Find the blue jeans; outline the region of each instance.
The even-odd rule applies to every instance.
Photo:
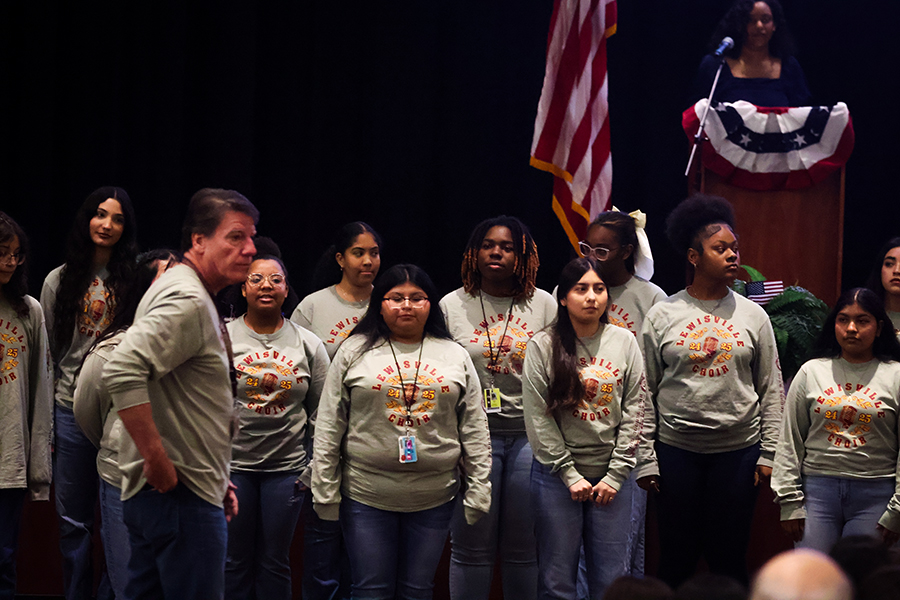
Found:
[[[712,573],[732,577],[746,586],[748,582],[746,555],[758,488],[754,486],[754,475],[760,452],[759,444],[730,452],[703,454],[680,449],[657,441],[656,448],[660,473],[660,492],[658,496],[658,521],[660,541],[660,557],[659,576],[674,589],[693,575],[700,557],[704,557]]]
[[[629,538],[629,546],[628,553],[630,557],[629,575],[640,578],[644,577],[645,563],[645,529],[647,502],[647,492],[637,485],[635,475],[633,472],[623,485],[632,487],[631,530]],[[587,598],[589,593],[588,586],[587,568],[583,548],[579,560],[577,587],[578,598]]]
[[[537,566],[533,511],[530,500],[530,476],[533,454],[526,436],[491,435],[492,457],[491,481],[492,493],[490,512],[473,525],[467,525],[460,496],[451,522],[451,559],[449,575],[450,595],[455,600],[487,600],[490,593],[494,565],[498,552],[502,566],[503,597],[525,600],[536,598],[537,584]]]
[[[27,490],[23,488],[15,488],[13,489],[0,489],[0,600],[14,600],[16,589],[16,553],[22,513]]]
[[[803,539],[796,546],[814,549],[828,554],[834,545],[840,538],[855,535],[877,536],[876,527],[895,491],[895,478],[863,480],[824,476],[805,476],[803,486],[807,513]]]
[[[340,520],[351,563],[351,599],[356,600],[430,600],[433,594],[434,576],[445,545],[455,501],[451,501],[431,509],[414,512],[396,512],[377,509],[344,497],[341,503]]]
[[[53,478],[56,506],[59,518],[60,549],[63,560],[63,580],[66,600],[90,600],[93,596],[92,539],[99,481],[96,462],[97,450],[81,431],[75,420],[73,411],[56,404],[55,409],[55,445],[53,465]],[[104,572],[98,592],[98,599],[114,597]]]
[[[302,514],[304,523],[303,540],[304,551],[303,562],[302,599],[307,600],[344,600],[350,598],[350,574],[349,557],[345,546],[339,521],[327,521],[320,518],[313,508],[312,493],[305,494]]]
[[[631,528],[629,516],[631,512],[633,487],[624,484],[612,502],[604,507],[591,502],[577,502],[572,500],[568,486],[548,467],[534,460],[531,473],[532,502],[534,506],[539,574],[538,583],[538,598],[575,600],[579,558],[583,544],[587,571],[590,599],[601,599],[607,587],[618,577],[627,574],[630,562],[628,551]],[[595,486],[601,478],[587,479]]]
[[[125,522],[129,532],[132,553],[129,563],[128,596],[137,600],[221,600],[224,596],[224,573],[227,539],[227,528],[223,509],[205,501],[188,489],[182,482],[173,490],[164,494],[147,487],[123,503]]]
[[[290,549],[303,503],[304,492],[298,483],[299,472],[256,472],[232,471],[231,480],[237,487],[239,513],[228,524],[228,548],[225,569],[225,582],[226,598],[238,600],[290,600],[292,595],[290,556]]]
[[[123,515],[123,505],[120,488],[116,487],[101,479],[100,484],[101,533],[109,580],[112,589],[117,600],[130,600],[130,596],[126,592],[126,587],[128,580],[128,563],[131,553],[130,542]]]

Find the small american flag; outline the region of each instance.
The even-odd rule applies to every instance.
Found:
[[[782,293],[784,289],[783,281],[757,281],[747,283],[745,287],[746,292],[749,299],[763,306],[775,297]]]

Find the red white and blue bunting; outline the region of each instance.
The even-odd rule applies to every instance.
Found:
[[[715,103],[707,120],[705,131],[708,140],[702,144],[703,165],[735,186],[760,191],[806,188],[821,181],[845,164],[853,150],[854,136],[851,118],[846,104],[839,103],[832,107],[805,107],[779,108],[759,107],[744,101],[731,103]],[[699,128],[699,122],[707,103],[703,98],[683,113],[683,128],[692,142]]]

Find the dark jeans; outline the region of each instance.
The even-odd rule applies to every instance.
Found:
[[[754,485],[754,475],[760,452],[759,444],[730,452],[703,454],[676,448],[657,441],[656,448],[659,465],[661,491],[658,497],[658,513],[660,544],[659,577],[675,588],[693,575],[700,557],[704,558],[713,573],[729,576],[747,586],[748,580],[746,557],[752,519],[758,490]]]
[[[15,597],[16,585],[16,552],[22,512],[27,491],[24,487],[12,489],[0,489],[0,600],[11,600]]]
[[[311,491],[305,495],[302,516],[304,523],[304,541],[302,599],[307,600],[342,600],[350,598],[350,563],[339,521],[327,521],[320,518],[314,509]]]
[[[132,553],[128,567],[129,572],[128,595],[137,600],[221,600],[224,596],[224,574],[227,538],[227,528],[223,508],[207,503],[180,482],[173,490],[164,494],[147,487],[123,503],[124,519],[129,532]]]

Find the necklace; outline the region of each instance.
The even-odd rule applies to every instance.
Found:
[[[490,387],[494,388],[494,378],[495,368],[499,364],[503,341],[508,330],[508,326],[512,316],[512,312],[515,302],[515,298],[511,301],[506,320],[503,332],[500,336],[496,354],[494,352],[494,348],[490,334],[490,328],[486,314],[483,299],[483,293],[479,291],[479,298],[483,317],[485,325],[485,333],[487,337],[489,350],[488,370],[490,378]]]
[[[401,392],[406,412],[405,426],[407,439],[410,435],[411,408],[416,396],[418,377],[424,343],[424,334],[423,336],[419,351],[414,378],[411,384],[412,389],[408,391],[407,386],[403,379],[402,371],[390,338],[388,338],[388,343],[392,353],[397,369],[398,376],[400,380]]]

